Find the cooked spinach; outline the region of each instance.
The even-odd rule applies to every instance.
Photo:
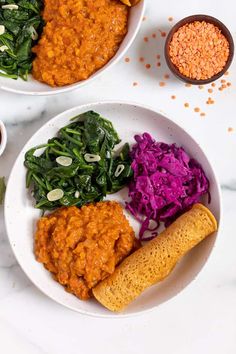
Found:
[[[0,76],[16,79],[20,76],[23,80],[27,80],[28,75],[31,71],[33,58],[32,48],[36,43],[39,36],[42,31],[43,25],[43,21],[40,14],[43,6],[43,0],[0,0],[0,25],[4,33],[0,35]],[[13,4],[18,6],[18,8],[13,9],[3,8],[7,5],[11,5]]]
[[[47,144],[41,145],[30,149],[25,155],[25,165],[27,169],[26,184],[27,188],[32,188],[32,193],[36,201],[35,207],[44,210],[50,210],[62,206],[68,206],[75,205],[80,207],[86,203],[100,201],[109,193],[115,193],[125,186],[128,182],[132,175],[132,170],[130,164],[129,149],[129,145],[125,144],[119,153],[114,154],[114,148],[121,141],[111,122],[101,117],[99,114],[92,111],[88,111],[72,119],[70,124],[60,129],[56,137],[49,140]],[[60,199],[52,201],[49,197],[49,192],[58,190],[63,191],[63,195]],[[44,149],[44,151],[37,157],[37,150]]]

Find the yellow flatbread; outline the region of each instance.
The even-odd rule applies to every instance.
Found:
[[[93,290],[93,294],[100,303],[111,311],[122,311],[127,305],[141,294],[145,289],[166,278],[175,266],[178,261],[190,250],[208,236],[217,230],[217,223],[212,213],[206,207],[201,204],[195,204],[192,209],[181,216],[157,237],[135,252],[128,257],[118,266],[113,274],[98,284]]]

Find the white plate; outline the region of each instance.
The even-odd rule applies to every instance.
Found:
[[[133,135],[147,131],[151,133],[156,140],[170,143],[174,142],[184,147],[188,153],[200,162],[210,181],[210,189],[212,200],[209,206],[219,222],[221,207],[219,185],[212,167],[205,154],[200,147],[186,131],[164,116],[146,107],[124,102],[104,102],[90,104],[77,107],[58,115],[43,126],[28,142],[20,153],[12,170],[8,183],[5,201],[5,218],[8,235],[12,248],[19,263],[26,274],[41,291],[59,303],[69,308],[82,313],[99,316],[111,316],[116,317],[139,313],[150,309],[170,299],[188,285],[196,276],[204,265],[212,250],[215,240],[215,235],[209,237],[185,256],[168,278],[159,284],[152,287],[144,293],[128,307],[125,312],[119,315],[113,314],[104,308],[94,300],[82,301],[65,291],[63,287],[53,280],[50,273],[44,269],[43,265],[36,262],[33,252],[33,237],[36,220],[40,217],[40,212],[33,208],[33,200],[25,188],[25,179],[26,171],[23,165],[25,152],[36,145],[42,144],[55,135],[60,128],[68,123],[70,118],[91,109],[112,121],[123,142],[134,143]],[[123,202],[126,197],[126,189],[112,196],[112,198]],[[129,220],[137,233],[139,226],[130,215]]]
[[[46,95],[52,95],[67,92],[81,87],[91,82],[98,77],[105,71],[119,61],[129,48],[133,42],[137,34],[141,24],[144,13],[145,5],[145,0],[142,0],[140,3],[130,9],[130,12],[128,26],[128,32],[126,36],[120,46],[115,56],[102,68],[96,72],[86,80],[70,85],[59,87],[53,88],[45,84],[35,80],[30,74],[27,82],[23,81],[22,79],[14,80],[7,78],[0,77],[0,89],[11,92],[20,94],[29,95],[41,96]]]
[[[1,134],[0,141],[0,156],[2,155],[6,147],[7,141],[7,132],[4,124],[0,119],[0,136]]]

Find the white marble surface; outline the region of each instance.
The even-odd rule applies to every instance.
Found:
[[[9,138],[6,152],[0,159],[0,175],[8,176],[14,161],[21,148],[31,135],[45,122],[56,114],[68,108],[83,103],[111,99],[123,99],[141,102],[160,109],[188,130],[202,145],[214,164],[222,187],[224,214],[222,228],[215,248],[207,264],[196,280],[183,292],[175,298],[157,308],[153,312],[129,319],[106,320],[87,317],[63,308],[39,292],[26,277],[16,262],[9,246],[4,226],[3,210],[0,206],[0,352],[4,354],[66,354],[116,353],[129,354],[153,353],[172,354],[196,354],[200,353],[229,354],[236,354],[236,240],[235,236],[236,222],[236,122],[235,118],[236,100],[236,62],[231,66],[229,76],[223,78],[232,83],[230,87],[222,92],[218,90],[219,82],[211,95],[207,92],[208,86],[201,90],[197,87],[188,88],[171,76],[165,87],[159,87],[159,81],[163,81],[163,75],[168,73],[163,58],[163,47],[164,39],[160,36],[159,29],[167,32],[171,25],[168,21],[168,16],[174,16],[174,22],[187,15],[198,13],[205,13],[218,17],[227,25],[236,39],[236,23],[233,16],[236,6],[233,0],[218,1],[167,0],[163,3],[147,0],[146,20],[142,23],[142,28],[132,48],[127,55],[131,60],[128,64],[123,60],[100,79],[81,90],[72,93],[49,98],[31,98],[0,92],[0,118],[6,122]],[[145,57],[145,63],[149,63],[153,66],[148,70],[138,61],[138,57]],[[203,117],[193,111],[194,107],[199,107],[207,115]],[[206,100],[210,95],[215,101],[215,105],[206,105]],[[161,54],[161,68],[156,67],[158,54]],[[190,108],[184,108],[184,102],[190,103]],[[146,36],[150,39],[147,43],[142,39]],[[138,86],[132,86],[133,82],[138,82]],[[176,99],[172,100],[170,95],[175,95]],[[156,33],[156,38],[152,38],[152,33]],[[227,128],[235,128],[230,133]],[[19,238],[23,236],[19,229]]]

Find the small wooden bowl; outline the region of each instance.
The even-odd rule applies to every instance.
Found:
[[[183,81],[195,85],[200,85],[207,84],[216,80],[220,78],[228,69],[233,59],[234,53],[234,44],[232,36],[230,32],[227,28],[222,22],[215,18],[207,15],[203,15],[199,14],[200,15],[193,15],[185,18],[176,23],[170,31],[166,39],[165,46],[165,58],[168,66],[172,73],[177,77]],[[211,23],[219,28],[224,36],[225,36],[229,43],[229,56],[227,61],[222,71],[208,79],[202,80],[192,79],[187,77],[180,73],[178,69],[172,62],[169,53],[169,49],[170,43],[175,32],[181,27],[188,23],[194,22],[195,21],[203,21]]]

